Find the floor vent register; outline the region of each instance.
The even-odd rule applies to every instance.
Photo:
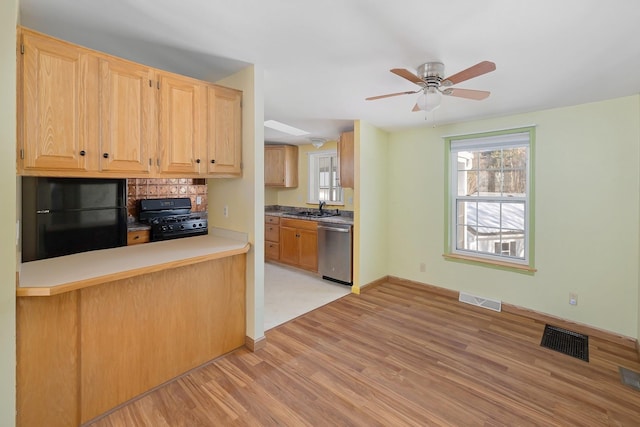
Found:
[[[541,346],[551,349],[587,362],[589,362],[588,341],[588,337],[589,336],[546,324],[541,343]]]
[[[639,391],[640,391],[640,373],[631,370],[623,367],[619,367],[620,374],[622,383]]]

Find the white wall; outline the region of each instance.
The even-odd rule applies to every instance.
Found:
[[[359,287],[370,283],[387,275],[389,266],[388,261],[389,229],[387,225],[391,214],[395,212],[388,202],[391,192],[391,187],[389,181],[389,135],[385,132],[378,129],[363,121],[356,121],[354,132],[355,181],[354,198],[354,292],[359,292]]]
[[[17,214],[16,193],[16,28],[18,12],[18,0],[3,0],[0,4],[0,162],[0,193],[7,204],[0,212],[0,223],[5,224],[0,229],[0,393],[0,426],[15,426],[16,395],[15,384],[16,343],[15,339],[16,263],[16,227],[12,225],[16,223]]]
[[[247,255],[247,328],[246,335],[255,340],[264,337],[264,162],[264,117],[263,72],[259,66],[251,66],[216,83],[243,91],[243,112],[242,121],[243,143],[242,150],[243,174],[241,179],[208,179],[208,211],[209,225],[226,229],[248,233],[251,249]],[[223,216],[223,206],[228,206],[228,217]]]
[[[639,337],[639,253],[640,95],[597,103],[445,126],[398,132],[390,136],[389,204],[392,213],[389,217],[389,274],[455,290],[462,290],[593,326],[631,337]],[[444,135],[471,133],[522,126],[536,123],[535,196],[535,254],[537,273],[529,275],[443,260],[444,248]],[[569,306],[569,292],[578,292],[578,306]],[[420,262],[427,263],[427,272],[419,273]]]

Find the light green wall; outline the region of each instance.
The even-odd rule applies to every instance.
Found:
[[[389,152],[389,135],[385,132],[378,129],[363,121],[356,121],[354,130],[356,185],[355,193],[354,234],[354,276],[355,292],[359,292],[360,286],[368,284],[387,275],[389,267],[388,258],[389,234],[391,230],[388,225],[391,214],[395,214],[394,206],[389,203],[393,187],[390,183]]]
[[[392,213],[389,217],[389,274],[430,284],[492,298],[632,337],[639,337],[639,241],[640,108],[639,95],[608,101],[466,123],[398,132],[390,135],[389,202]],[[537,274],[529,275],[443,260],[444,241],[444,136],[526,126],[536,123],[536,237],[535,251]],[[568,305],[570,291],[578,294],[578,306]],[[426,263],[426,273],[419,272],[420,262]]]
[[[0,95],[0,166],[0,193],[8,205],[0,211],[0,222],[8,226],[0,227],[0,246],[1,250],[0,263],[0,426],[15,426],[16,395],[15,388],[16,343],[15,336],[15,325],[16,227],[17,210],[16,195],[16,36],[16,25],[18,21],[18,0],[5,0],[0,3]]]
[[[337,141],[328,141],[321,147],[317,149],[312,144],[307,144],[298,146],[298,186],[295,188],[276,189],[270,188],[265,189],[269,200],[265,203],[268,205],[276,204],[283,206],[289,206],[309,208],[317,207],[317,204],[307,204],[308,180],[308,153],[316,151],[332,150],[336,150],[337,146]],[[353,189],[346,188],[344,191],[344,206],[340,205],[335,206],[336,208],[353,211]],[[276,203],[271,203],[274,199]]]
[[[264,125],[263,70],[256,66],[250,66],[239,72],[216,83],[243,91],[243,110],[242,124],[243,143],[242,147],[243,171],[242,179],[208,179],[208,217],[210,226],[248,233],[251,247],[247,257],[247,336],[255,340],[261,339],[264,335],[264,161]],[[228,217],[223,216],[224,206],[228,206]]]

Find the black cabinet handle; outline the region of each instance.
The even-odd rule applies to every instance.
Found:
[[[202,161],[200,159],[196,159],[196,163],[200,164],[199,163]]]
[[[80,156],[85,156],[86,154],[85,150],[82,150],[79,152]]]
[[[109,157],[109,154],[107,153],[103,153],[103,156],[105,159]]]
[[[213,158],[211,161],[212,164],[215,164],[215,160]]]

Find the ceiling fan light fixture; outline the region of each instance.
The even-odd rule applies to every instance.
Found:
[[[417,103],[419,109],[427,112],[431,112],[440,107],[442,95],[435,87],[427,87],[419,97]]]

